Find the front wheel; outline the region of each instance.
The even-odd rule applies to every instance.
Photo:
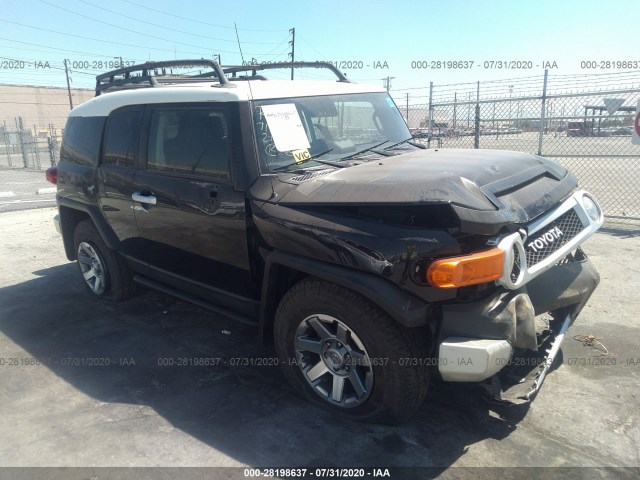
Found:
[[[337,285],[315,279],[305,279],[296,285],[284,296],[277,310],[274,328],[276,350],[285,375],[292,385],[313,402],[349,418],[360,420],[395,424],[408,420],[419,407],[427,391],[430,372],[427,359],[429,337],[425,328],[405,328],[396,322],[377,306],[358,294]]]

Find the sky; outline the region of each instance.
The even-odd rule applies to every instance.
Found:
[[[592,1],[588,0],[558,0],[516,1],[498,0],[404,1],[396,3],[376,0],[269,1],[249,0],[222,1],[116,0],[0,0],[0,83],[57,86],[66,86],[64,60],[68,58],[72,88],[93,88],[96,75],[117,67],[118,59],[132,63],[179,58],[211,58],[218,54],[224,65],[255,61],[287,61],[291,52],[291,29],[295,27],[295,60],[334,62],[353,81],[383,86],[385,77],[390,77],[390,91],[397,100],[409,94],[412,103],[427,103],[430,81],[443,91],[471,92],[476,81],[496,81],[494,87],[509,96],[509,85],[524,89],[539,84],[546,65],[550,77],[569,87],[574,76],[603,75],[612,84],[629,72],[640,72],[640,53],[636,33],[640,19],[639,0]],[[303,78],[317,78],[319,72],[300,73]],[[288,72],[272,72],[274,78],[288,78]]]

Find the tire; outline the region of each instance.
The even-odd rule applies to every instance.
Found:
[[[100,235],[90,220],[85,220],[78,223],[74,232],[74,246],[78,262],[77,262],[84,284],[93,295],[112,301],[119,301],[131,297],[135,292],[135,288],[130,271],[122,257],[107,247]]]
[[[421,404],[427,392],[430,374],[428,356],[430,339],[426,328],[407,328],[400,325],[377,306],[358,294],[337,285],[309,277],[295,285],[285,294],[277,309],[274,327],[274,339],[276,351],[285,376],[295,389],[310,401],[344,417],[355,420],[391,424],[403,423],[413,416]]]

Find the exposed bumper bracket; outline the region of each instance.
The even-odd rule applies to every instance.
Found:
[[[514,404],[521,404],[531,402],[540,389],[547,374],[553,366],[565,336],[565,334],[571,323],[571,315],[567,313],[557,334],[551,337],[552,339],[550,346],[546,351],[546,356],[539,362],[537,366],[515,384],[502,391],[502,383],[498,375],[493,376],[490,384],[484,385],[494,398],[499,400]]]

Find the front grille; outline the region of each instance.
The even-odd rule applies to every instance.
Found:
[[[577,235],[585,228],[583,224],[575,210],[571,209],[532,235],[525,243],[525,249],[527,265],[530,267],[538,263],[546,258],[567,243]],[[563,234],[557,235],[558,230]]]

